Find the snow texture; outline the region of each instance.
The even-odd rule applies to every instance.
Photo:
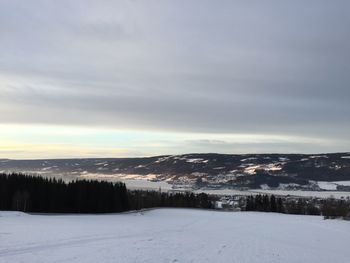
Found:
[[[103,215],[31,215],[15,212],[0,212],[0,262],[82,262],[86,263],[93,262],[196,262],[208,262],[273,263],[277,262],[292,263],[301,262],[316,263],[348,263],[350,256],[349,244],[350,240],[350,222],[338,220],[324,220],[318,216],[303,216],[268,213],[244,212],[225,212],[183,209],[158,209],[145,212]]]
[[[336,181],[332,182],[322,181],[318,181],[317,183],[320,188],[320,189],[327,190],[337,190],[337,186],[350,186],[350,181]]]

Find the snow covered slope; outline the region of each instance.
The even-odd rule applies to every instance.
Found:
[[[324,220],[320,217],[287,215],[268,213],[243,212],[239,213],[181,209],[159,209],[141,213],[102,215],[30,215],[0,211],[0,262],[101,262],[235,262],[260,262],[286,262],[315,262],[320,263],[325,262],[342,263],[349,262],[350,252],[348,248],[350,241],[350,223],[345,221],[331,220]]]
[[[78,179],[92,179],[114,181],[134,181],[147,183],[153,181],[168,183],[179,189],[184,188],[195,189],[208,187],[212,189],[224,188],[245,189],[303,190],[327,190],[350,191],[350,153],[340,153],[313,155],[307,154],[238,154],[232,155],[207,153],[209,154],[191,154],[160,156],[140,158],[111,158],[32,160],[12,160],[6,159],[0,160],[0,172],[21,172],[59,178],[67,181]],[[347,183],[325,184],[329,182],[339,182],[339,181]],[[320,181],[325,183],[316,183]]]

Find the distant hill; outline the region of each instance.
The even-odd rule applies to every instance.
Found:
[[[195,154],[173,155],[139,158],[110,158],[34,160],[20,160],[0,159],[0,172],[22,172],[41,175],[49,177],[58,177],[67,180],[86,178],[95,179],[101,179],[105,178],[118,180],[123,179],[144,179],[154,181],[166,181],[175,185],[185,185],[192,188],[217,188],[226,187],[242,189],[262,188],[285,189],[295,189],[318,190],[332,188],[327,190],[350,190],[350,183],[345,181],[350,181],[350,153],[337,153],[313,155],[307,154],[219,154],[210,153],[206,154]]]

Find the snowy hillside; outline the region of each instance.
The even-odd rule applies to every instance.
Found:
[[[141,158],[91,159],[21,160],[0,160],[0,172],[20,172],[38,174],[43,176],[61,178],[65,180],[84,179],[92,179],[112,181],[121,181],[130,182],[132,188],[141,188],[154,188],[152,182],[163,183],[163,185],[156,185],[156,187],[191,190],[196,189],[223,189],[227,188],[236,189],[291,190],[318,191],[322,190],[345,191],[350,191],[350,153],[334,153],[332,154],[311,155],[301,154],[242,154],[231,155],[225,154],[190,154]]]
[[[331,220],[324,220],[320,217],[285,215],[281,214],[244,212],[240,213],[179,209],[161,209],[140,213],[105,215],[30,215],[13,212],[0,212],[0,262],[102,262],[212,262],[271,263],[275,262],[342,263],[349,262],[350,254],[348,247],[350,240],[350,223],[345,221]]]
[[[130,181],[161,182],[170,184],[177,189],[191,189],[208,188],[213,189],[224,188],[245,189],[310,190],[325,190],[350,191],[350,153],[336,153],[332,154],[311,155],[293,154],[249,154],[245,155],[209,154],[192,154],[149,157],[145,158],[85,159],[29,160],[0,160],[0,172],[20,172],[38,174],[49,177],[59,177],[65,180],[82,179],[93,179],[113,181]]]

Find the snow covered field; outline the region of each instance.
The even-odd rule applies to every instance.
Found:
[[[248,212],[226,212],[180,209],[158,209],[140,213],[135,213],[104,215],[30,215],[14,212],[0,212],[0,262],[101,262],[237,262],[241,263],[250,262],[256,263],[267,262],[304,262],[331,263],[349,262],[350,254],[349,246],[350,240],[350,222],[337,220],[324,220],[320,217]]]

